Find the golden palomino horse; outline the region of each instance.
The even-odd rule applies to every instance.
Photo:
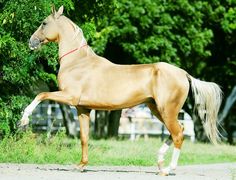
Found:
[[[80,126],[80,135],[82,147],[82,156],[81,161],[78,167],[82,170],[88,162],[89,117],[90,109],[105,110],[110,110],[121,109],[144,103],[151,109],[152,113],[162,121],[169,131],[171,135],[171,139],[164,143],[158,152],[158,167],[161,174],[167,175],[176,168],[183,139],[183,129],[177,120],[178,114],[186,100],[190,88],[192,89],[196,107],[199,115],[202,121],[207,135],[212,142],[216,143],[219,137],[216,122],[219,109],[221,102],[221,91],[218,85],[214,83],[197,80],[182,69],[163,62],[153,64],[133,65],[120,65],[114,64],[106,59],[95,54],[93,50],[88,46],[81,29],[69,19],[63,15],[63,5],[56,12],[52,7],[52,14],[46,18],[30,38],[29,45],[31,49],[36,49],[42,44],[49,42],[57,42],[59,46],[59,60],[60,68],[58,74],[58,79],[59,91],[51,92],[43,92],[37,95],[30,105],[25,108],[23,116],[20,122],[22,127],[30,122],[28,117],[39,103],[44,100],[51,100],[77,107]],[[164,157],[172,140],[174,144],[174,149],[170,165],[165,168],[163,167]]]

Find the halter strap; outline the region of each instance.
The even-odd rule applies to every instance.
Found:
[[[66,56],[78,50],[79,50],[84,47],[87,46],[87,43],[83,45],[78,48],[76,48],[66,53],[59,58],[59,61]]]

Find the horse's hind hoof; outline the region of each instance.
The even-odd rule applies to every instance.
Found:
[[[162,171],[158,173],[158,175],[163,176],[168,176],[169,174],[170,173],[162,172]]]
[[[177,174],[170,172],[159,171],[161,172],[157,173],[158,175],[163,176],[175,176]]]

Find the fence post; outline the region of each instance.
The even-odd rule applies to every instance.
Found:
[[[130,127],[131,135],[130,136],[130,140],[133,141],[135,140],[135,123],[133,122],[131,122]]]
[[[52,119],[52,108],[50,103],[48,104],[47,115],[47,137],[50,138],[51,136],[51,132],[52,122],[51,117]]]

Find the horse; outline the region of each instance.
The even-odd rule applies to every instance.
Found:
[[[213,143],[217,143],[220,138],[220,134],[217,128],[217,116],[222,99],[222,92],[220,88],[217,84],[200,80],[195,78],[182,69],[173,65],[164,62],[160,62],[151,64],[125,65],[114,64],[105,58],[97,55],[88,44],[80,27],[63,15],[63,5],[57,11],[52,6],[52,12],[42,23],[29,39],[29,46],[32,50],[37,49],[42,45],[50,42],[54,42],[58,43],[59,49],[59,70],[57,74],[59,90],[54,92],[43,92],[38,94],[35,98],[25,109],[19,125],[24,126],[29,123],[29,117],[37,105],[44,100],[51,100],[77,107],[80,126],[80,135],[82,151],[81,162],[75,167],[83,171],[88,162],[89,116],[91,109],[102,110],[113,110],[127,108],[143,103],[147,105],[155,116],[164,124],[170,133],[170,137],[160,148],[157,153],[158,158],[157,163],[158,170],[161,175],[167,175],[176,169],[183,140],[183,128],[177,121],[178,114],[185,102],[191,88],[193,94],[195,107],[202,122],[207,136]],[[174,146],[171,162],[167,167],[164,167],[164,157],[172,142]]]

